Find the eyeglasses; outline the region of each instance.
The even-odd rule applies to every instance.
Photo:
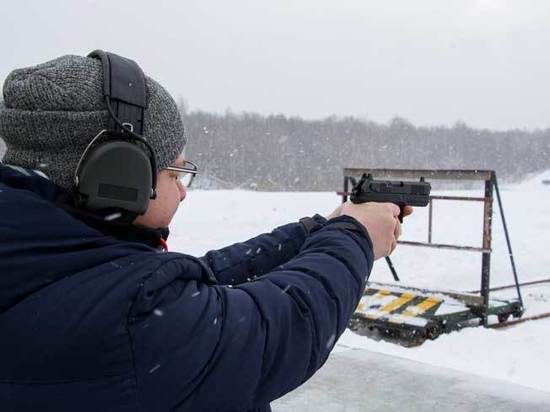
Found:
[[[177,172],[177,177],[186,188],[190,187],[194,178],[198,172],[198,167],[193,163],[187,160],[184,167],[172,166],[165,167],[163,170],[169,170],[167,171]]]

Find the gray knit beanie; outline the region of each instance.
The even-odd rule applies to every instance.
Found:
[[[41,170],[55,183],[64,188],[72,187],[77,164],[87,145],[103,129],[107,128],[109,117],[102,95],[103,77],[101,62],[93,58],[69,55],[36,66],[14,70],[6,78],[3,89],[4,102],[0,102],[0,137],[5,141],[7,148],[3,163]],[[176,104],[167,91],[154,80],[146,76],[146,97],[147,105],[144,116],[144,136],[152,146],[157,160],[157,172],[172,163],[182,151],[186,142],[182,120]]]

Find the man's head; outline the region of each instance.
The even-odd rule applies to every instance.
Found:
[[[88,57],[64,56],[34,67],[14,70],[6,79],[3,90],[4,101],[0,103],[0,135],[6,143],[7,149],[3,162],[43,171],[55,184],[67,189],[72,188],[77,164],[86,147],[99,131],[108,128],[110,117],[103,98],[103,75],[101,61]],[[165,89],[152,79],[146,76],[146,109],[144,115],[143,134],[154,150],[157,162],[155,173],[160,177],[164,168],[173,164],[182,152],[185,144],[184,128],[177,106]],[[157,208],[164,197],[160,180],[157,185],[158,201],[151,201],[151,207]]]

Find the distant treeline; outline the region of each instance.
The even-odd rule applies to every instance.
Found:
[[[345,118],[330,117],[322,120],[309,120],[281,115],[264,116],[250,113],[236,114],[229,111],[223,115],[198,111],[186,112],[182,108],[188,139],[186,157],[198,164],[201,172],[195,187],[208,188],[237,188],[262,190],[331,191],[342,189],[342,169],[346,167],[371,168],[461,169],[495,169],[500,179],[513,182],[521,180],[529,174],[550,168],[550,129],[533,131],[513,130],[500,132],[474,129],[459,121],[452,127],[417,127],[402,118],[394,118],[388,125],[349,117]],[[0,160],[3,154],[4,146],[0,138]]]
[[[198,163],[202,175],[197,186],[205,188],[237,188],[264,190],[328,191],[339,190],[342,186],[342,169],[346,167],[375,168],[456,169],[495,169],[501,180],[517,182],[529,174],[550,168],[550,129],[533,131],[513,130],[501,132],[474,129],[459,121],[452,127],[417,127],[402,118],[394,118],[388,125],[351,118],[330,117],[322,120],[305,120],[298,117],[266,116],[248,113],[236,114],[229,112],[223,115],[195,111],[183,114],[189,139],[186,155],[188,159]]]

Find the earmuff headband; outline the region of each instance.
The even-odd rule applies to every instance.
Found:
[[[95,210],[113,208],[119,208],[135,214],[145,213],[149,198],[154,198],[156,185],[156,161],[154,151],[143,135],[143,122],[146,105],[146,93],[145,76],[137,64],[132,60],[100,50],[96,50],[88,56],[100,59],[103,69],[103,93],[107,109],[111,119],[107,129],[100,132],[90,143],[82,155],[77,167],[75,181],[76,189],[83,206]]]

